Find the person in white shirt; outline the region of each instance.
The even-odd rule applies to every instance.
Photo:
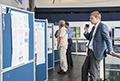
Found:
[[[60,64],[60,68],[61,68],[59,72],[57,73],[60,74],[67,73],[68,67],[67,63],[66,52],[68,45],[68,39],[67,41],[68,36],[68,32],[65,26],[65,21],[64,20],[60,20],[59,23],[59,31],[57,35],[57,39],[58,43],[57,49],[59,50]]]

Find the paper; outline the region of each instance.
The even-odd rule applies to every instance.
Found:
[[[48,47],[47,51],[48,53],[52,53],[52,26],[51,25],[49,26],[48,24],[47,35],[47,49]]]
[[[28,18],[28,14],[26,14],[14,11],[11,11],[11,19],[12,25],[11,23],[12,27],[11,30],[12,28],[12,66],[14,66],[18,65],[22,63],[25,63],[29,61],[29,29]]]
[[[76,27],[76,38],[80,38],[80,27]]]
[[[119,28],[115,28],[114,31],[114,45],[120,45],[120,26]]]
[[[57,44],[57,38],[54,36],[54,50],[57,50],[57,46],[58,42]],[[54,35],[55,35],[56,32],[59,28],[59,26],[54,26]]]
[[[44,33],[45,29],[45,23],[41,22],[35,22],[35,50],[34,48],[35,52],[35,55],[37,52],[37,57],[36,55],[37,61],[36,59],[37,63],[36,64],[38,65],[44,63],[45,63],[45,41],[44,43],[45,39],[45,31]]]
[[[34,31],[35,31],[34,34],[34,53],[37,53],[37,27],[35,22]]]

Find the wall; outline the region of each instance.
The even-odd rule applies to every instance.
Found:
[[[48,19],[49,22],[57,22],[62,19],[66,21],[89,21],[90,14],[92,11],[96,11],[96,10],[100,12],[102,16],[102,21],[119,21],[120,19],[120,7],[87,7],[81,8],[81,7],[79,8],[36,8],[35,11],[35,17],[39,19]]]
[[[11,0],[0,0],[0,4],[11,5]]]

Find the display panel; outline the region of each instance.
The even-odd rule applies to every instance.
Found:
[[[78,40],[78,52],[86,52],[86,46],[87,42],[79,42]]]
[[[50,24],[48,24],[47,33],[47,47],[48,49],[47,48],[48,53],[52,53],[52,25]]]
[[[114,45],[120,45],[120,27],[115,27],[114,30]]]
[[[71,28],[73,32],[72,35],[73,35],[72,38],[80,38],[80,27],[69,27]]]

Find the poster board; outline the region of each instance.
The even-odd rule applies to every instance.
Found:
[[[55,36],[56,31],[59,29],[59,25],[54,25],[54,62],[58,62],[59,60],[59,50],[57,49],[58,41],[57,43],[57,38]]]
[[[52,35],[53,37],[52,32],[52,26],[53,28],[52,24],[49,24],[48,22],[47,33],[47,46],[48,50],[47,51],[48,53],[52,53]]]
[[[30,12],[23,10],[15,8],[5,5],[0,5],[0,20],[1,18],[0,23],[1,21],[0,30],[1,28],[0,37],[1,38],[0,47],[1,48],[0,53],[1,63],[0,70],[1,68],[1,78],[0,76],[1,81],[21,81],[21,78],[24,81],[34,81],[35,77],[34,79],[34,13],[32,12]],[[12,11],[19,13],[26,14],[27,16],[26,20],[27,19],[28,20],[27,23],[29,31],[28,30],[29,34],[27,37],[28,38],[29,38],[27,42],[28,50],[29,51],[25,51],[24,49],[24,52],[28,52],[27,61],[25,59],[24,61],[15,63],[16,64],[12,66],[12,62],[16,60],[13,60],[13,56],[16,57],[13,54],[14,51],[12,50],[16,47],[13,46],[13,40],[15,40],[11,37],[13,37],[12,32],[12,22],[14,23],[16,21],[12,21],[11,15],[12,15]],[[19,53],[16,53],[17,57],[15,58],[20,59],[21,59],[17,54]],[[20,33],[23,35],[23,32]],[[20,20],[20,24],[21,26],[21,22]],[[19,50],[18,47],[17,50]],[[22,44],[24,45],[23,42]],[[23,58],[25,57],[24,55]],[[18,76],[21,75],[23,76]],[[16,45],[18,45],[17,43]],[[24,54],[26,53],[22,53]],[[27,72],[24,72],[25,71]]]
[[[53,32],[54,34],[53,27],[54,29],[54,24],[52,23],[48,23],[47,32],[47,46],[48,60],[48,69],[50,69],[54,68],[54,35]]]
[[[57,38],[55,36],[56,31],[60,28],[59,27],[58,25],[54,25],[54,35],[53,33],[54,37],[54,50],[57,50],[57,43],[58,45]]]
[[[120,27],[115,27],[114,30],[114,45],[120,45]]]
[[[35,38],[33,39],[35,39],[34,43],[35,49],[34,47],[35,53],[34,51],[35,56],[36,64],[35,62],[36,66],[35,69],[36,67],[36,74],[35,72],[36,76],[36,81],[43,81],[47,80],[48,71],[46,70],[48,69],[47,66],[47,20],[35,19],[35,28],[34,29],[35,33],[34,34]]]

